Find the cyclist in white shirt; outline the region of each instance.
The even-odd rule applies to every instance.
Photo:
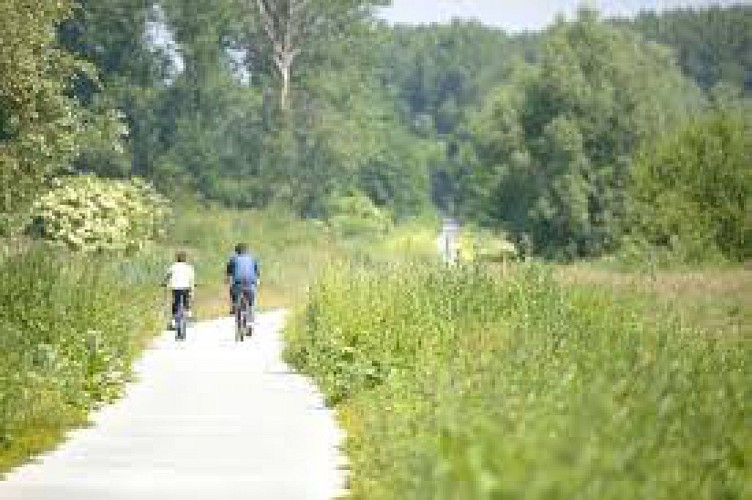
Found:
[[[177,312],[179,304],[182,300],[189,318],[190,316],[191,297],[195,284],[195,273],[193,267],[187,263],[187,256],[185,251],[178,251],[176,254],[176,262],[169,267],[165,279],[165,285],[169,287],[172,291],[173,298],[172,305],[173,318]]]

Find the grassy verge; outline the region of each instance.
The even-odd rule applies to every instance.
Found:
[[[642,299],[647,303],[645,307],[649,315],[652,310],[653,315],[667,309],[674,311],[684,323],[694,325],[710,335],[720,335],[727,339],[738,338],[742,339],[752,337],[752,268],[726,267],[662,270],[650,273],[612,269],[606,266],[585,263],[555,268],[555,273],[559,282],[593,287],[618,296],[629,296]]]
[[[607,291],[601,286],[562,285],[547,270],[535,267],[517,269],[503,279],[478,269],[448,270],[424,266],[330,268],[312,290],[308,305],[288,330],[288,359],[315,377],[340,414],[349,435],[353,498],[594,498],[746,498],[752,491],[752,344],[707,335],[664,309],[647,310],[645,296]]]
[[[84,258],[37,248],[9,256],[0,263],[0,471],[4,471],[58,442],[68,428],[84,424],[91,408],[118,396],[130,374],[131,361],[143,346],[148,336],[157,330],[158,309],[157,290],[153,285],[157,267],[149,257],[111,261],[104,258]]]

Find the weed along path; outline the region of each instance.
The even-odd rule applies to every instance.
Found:
[[[189,329],[186,343],[175,343],[170,333],[163,334],[137,364],[138,381],[129,387],[125,398],[95,414],[92,427],[73,432],[62,447],[19,469],[0,482],[0,500],[265,500],[330,499],[340,494],[343,482],[338,451],[341,437],[332,413],[324,407],[322,397],[308,380],[290,371],[280,358],[283,312],[259,315],[255,337],[242,344],[235,343],[232,318],[201,323]]]

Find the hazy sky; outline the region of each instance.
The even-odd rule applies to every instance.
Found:
[[[595,6],[606,15],[629,15],[645,9],[660,9],[684,6],[727,5],[749,3],[751,0],[593,0],[584,2],[580,0],[393,0],[393,6],[384,11],[384,16],[390,21],[404,23],[422,23],[447,21],[455,17],[478,19],[484,23],[503,27],[511,30],[532,29],[540,28],[550,23],[560,11],[568,15],[575,13],[579,5],[585,4]]]

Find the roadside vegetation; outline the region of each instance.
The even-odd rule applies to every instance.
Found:
[[[307,307],[301,311],[288,331],[288,359],[317,380],[330,402],[336,404],[348,434],[347,451],[351,461],[351,498],[587,498],[745,498],[752,493],[749,460],[752,436],[749,418],[752,404],[752,329],[718,331],[698,326],[693,317],[681,317],[672,301],[654,302],[654,295],[632,289],[618,293],[597,284],[559,284],[548,266],[521,264],[503,276],[491,268],[412,265],[331,268],[312,289]],[[743,291],[748,297],[752,289],[748,271]],[[704,285],[697,283],[689,293],[698,293]]]
[[[148,255],[114,261],[105,257],[73,255],[64,250],[52,250],[35,247],[0,262],[0,472],[57,443],[67,429],[87,423],[88,411],[119,396],[125,382],[129,380],[131,362],[158,327],[161,316],[157,300],[158,290],[153,284],[159,268]]]
[[[141,190],[149,191],[147,186],[126,187],[125,192],[135,196],[102,196],[102,189],[120,189],[119,184],[104,188],[91,179],[73,182],[87,189],[55,188],[38,207],[39,215],[29,222],[30,231],[41,238],[20,237],[5,241],[0,262],[0,464],[0,473],[57,444],[67,430],[86,424],[89,411],[118,397],[131,375],[131,363],[167,323],[169,300],[161,284],[167,267],[178,249],[185,249],[197,269],[197,315],[203,319],[227,314],[228,302],[224,280],[225,264],[237,241],[247,241],[260,259],[262,270],[261,308],[290,306],[296,301],[302,301],[311,279],[322,265],[336,257],[342,258],[359,245],[346,246],[336,234],[324,224],[303,221],[285,212],[260,212],[238,211],[187,204],[173,209],[168,220],[162,200],[155,204],[138,202]]]
[[[62,179],[34,204],[33,212],[26,220],[26,235],[2,241],[0,260],[0,473],[57,443],[68,429],[85,424],[91,410],[118,397],[131,375],[131,363],[162,323],[158,286],[162,265],[155,241],[164,226],[169,211],[165,200],[144,182],[105,181],[89,176]]]

